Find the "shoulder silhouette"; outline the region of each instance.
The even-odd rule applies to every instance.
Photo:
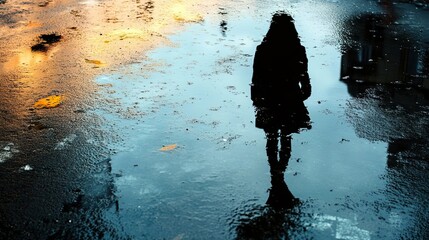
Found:
[[[311,90],[310,79],[307,70],[308,62],[305,49],[301,44],[293,19],[290,15],[281,12],[274,14],[268,31],[261,44],[257,46],[254,59],[251,89],[251,98],[256,109],[257,113],[256,126],[260,128],[275,128],[279,129],[283,126],[294,127],[291,131],[296,133],[300,127],[308,128],[309,119],[307,111],[303,103],[311,94]]]

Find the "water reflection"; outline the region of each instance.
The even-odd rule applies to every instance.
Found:
[[[390,159],[413,148],[413,152],[419,152],[423,155],[418,158],[428,159],[425,151],[414,149],[416,145],[426,146],[428,133],[427,112],[429,104],[428,97],[429,84],[428,73],[429,66],[427,46],[412,35],[392,24],[397,17],[394,9],[390,2],[384,2],[383,6],[387,9],[384,14],[364,14],[352,18],[346,23],[352,31],[344,36],[343,52],[341,70],[341,79],[347,84],[350,95],[354,97],[353,103],[349,105],[348,114],[353,120],[358,135],[371,140],[390,142],[388,150]],[[404,142],[408,142],[409,147],[405,147]]]
[[[292,134],[311,127],[309,114],[303,102],[311,95],[311,88],[310,81],[307,71],[307,58],[305,49],[301,44],[291,16],[283,12],[279,12],[274,14],[267,34],[255,52],[251,90],[251,96],[256,114],[256,127],[264,130],[266,137],[266,150],[271,176],[271,186],[265,208],[262,208],[261,213],[254,218],[242,219],[236,230],[238,239],[273,239],[288,238],[299,230],[303,225],[300,221],[299,207],[300,202],[290,191],[284,179],[284,175],[291,156]]]
[[[388,2],[384,4],[385,14],[364,14],[351,18],[346,24],[351,31],[344,36],[343,52],[341,70],[341,80],[346,83],[350,94],[353,98],[349,102],[346,113],[354,127],[358,136],[373,141],[382,141],[388,143],[387,156],[386,190],[382,193],[387,200],[381,205],[376,207],[376,213],[386,216],[389,223],[394,223],[400,234],[400,238],[413,239],[426,239],[429,227],[427,220],[429,216],[425,210],[428,203],[427,196],[428,191],[427,170],[429,166],[429,142],[427,137],[429,133],[428,66],[428,51],[427,44],[417,38],[401,26],[392,24],[398,17],[395,7]]]
[[[372,13],[364,14],[351,18],[345,23],[344,29],[348,29],[349,32],[343,34],[343,54],[341,60],[341,79],[348,84],[361,83],[363,82],[370,83],[394,84],[419,89],[429,90],[429,84],[428,75],[429,63],[428,59],[429,51],[427,46],[405,31],[400,29],[394,23],[398,16],[392,5],[386,3],[383,5],[386,13],[374,14]],[[355,88],[350,88],[350,94],[356,95]]]

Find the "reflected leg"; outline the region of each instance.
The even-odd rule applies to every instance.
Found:
[[[270,164],[271,168],[271,186],[269,197],[267,200],[267,204],[274,208],[279,209],[291,208],[297,203],[296,199],[290,191],[284,179],[284,173],[291,155],[291,138],[290,134],[280,134],[280,144],[279,161],[276,161],[275,164]]]
[[[283,173],[285,171],[288,165],[289,160],[291,156],[291,135],[289,134],[284,134],[282,133],[280,137],[280,145],[281,143],[279,157],[280,158],[279,163],[279,167]]]
[[[271,169],[276,168],[273,166],[276,166],[278,161],[277,159],[278,149],[278,130],[276,129],[264,129],[266,137],[267,142],[266,145],[266,151],[268,159],[268,161],[271,167]]]

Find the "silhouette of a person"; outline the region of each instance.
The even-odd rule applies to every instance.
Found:
[[[311,88],[310,81],[307,71],[307,59],[305,49],[301,44],[291,16],[283,12],[278,12],[273,15],[269,29],[261,44],[257,47],[254,59],[253,72],[251,88],[251,98],[255,107],[256,117],[255,126],[265,131],[267,141],[266,148],[271,175],[271,186],[265,208],[260,209],[262,213],[255,217],[240,219],[240,224],[236,227],[237,239],[290,239],[288,235],[305,230],[297,212],[293,212],[296,207],[299,211],[300,200],[294,197],[284,180],[284,174],[291,155],[291,133],[299,133],[301,129],[311,129],[309,114],[303,102],[311,95]],[[280,137],[280,151],[277,149]],[[247,217],[251,214],[243,214]]]
[[[257,46],[254,59],[251,89],[251,98],[255,107],[256,119],[255,123],[256,127],[264,130],[267,140],[266,149],[269,163],[271,167],[271,172],[276,171],[283,173],[287,166],[291,152],[291,133],[298,133],[303,129],[310,129],[311,127],[309,114],[303,102],[311,95],[311,88],[310,79],[307,70],[308,66],[308,62],[304,46],[302,46],[292,17],[284,12],[278,12],[273,15],[269,29],[261,44]],[[279,137],[280,139],[280,151],[278,148]]]

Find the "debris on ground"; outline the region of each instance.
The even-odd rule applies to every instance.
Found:
[[[54,33],[50,33],[52,34],[42,34],[39,36],[39,40],[40,42],[32,46],[31,49],[33,51],[39,51],[44,52],[48,51],[49,47],[53,44],[59,42],[62,38],[62,36],[58,34]]]

